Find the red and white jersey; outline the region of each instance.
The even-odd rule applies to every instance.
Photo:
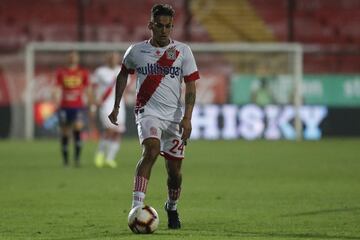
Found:
[[[115,86],[116,78],[121,69],[121,65],[112,68],[106,65],[105,66],[101,66],[96,69],[92,77],[92,82],[95,86],[96,99],[101,103],[99,111],[99,115],[101,123],[102,123],[103,127],[115,130],[121,132],[125,131],[125,122],[126,116],[125,105],[124,101],[121,101],[120,106],[118,117],[118,126],[113,125],[109,120],[108,116],[112,111],[115,99]]]
[[[113,105],[115,98],[115,86],[116,78],[121,68],[120,66],[115,66],[117,67],[112,68],[106,65],[97,68],[94,73],[92,77],[92,83],[96,86],[95,89],[96,97],[98,101],[102,102],[102,104],[106,104],[109,103]]]
[[[195,60],[191,50],[188,45],[180,42],[171,40],[171,43],[165,47],[156,47],[152,46],[149,40],[132,45],[128,48],[124,56],[122,67],[126,69],[129,74],[137,73],[136,88],[136,103],[135,107],[136,119],[139,120],[144,116],[151,115],[162,119],[176,122],[180,121],[183,115],[183,104],[181,101],[181,92],[183,78],[185,82],[199,80],[199,75]]]

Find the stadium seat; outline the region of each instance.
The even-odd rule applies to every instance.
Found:
[[[212,9],[208,19],[198,18],[198,13],[194,11],[188,32],[183,29],[185,18],[184,9],[184,0],[169,0],[175,9],[176,13],[175,23],[176,27],[173,34],[173,38],[182,41],[206,42],[217,41],[287,41],[288,34],[287,17],[287,1],[281,0],[249,0],[245,1],[225,0]],[[0,4],[0,52],[19,51],[28,41],[78,41],[78,8],[77,1],[53,0],[41,0],[33,1],[24,8],[22,1],[2,0]],[[341,1],[337,0],[312,0],[310,1],[296,1],[296,8],[294,14],[294,33],[295,41],[302,43],[343,46],[360,44],[360,1],[356,0]],[[86,41],[139,41],[149,37],[150,35],[146,25],[149,20],[149,10],[139,12],[139,5],[144,9],[150,9],[157,0],[136,0],[128,1],[108,0],[84,1],[84,36]],[[314,58],[304,62],[305,69],[316,71],[316,65],[322,72],[322,68],[336,64],[331,57]],[[336,61],[341,63],[341,69],[353,69],[358,66],[352,62],[354,58],[338,56]],[[214,20],[214,16],[226,22],[236,22],[226,30],[219,22]],[[134,13],[137,17],[130,17],[125,13]],[[203,3],[207,1],[195,1],[191,2]],[[190,38],[185,38],[189,32]],[[246,8],[250,11],[242,11]]]

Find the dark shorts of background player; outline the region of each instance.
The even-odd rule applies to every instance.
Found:
[[[83,108],[60,108],[58,112],[58,114],[59,122],[60,126],[68,126],[73,124],[76,122],[85,122],[85,109]]]

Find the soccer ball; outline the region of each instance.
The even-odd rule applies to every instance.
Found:
[[[149,206],[137,206],[131,210],[128,216],[128,225],[132,232],[139,234],[149,234],[154,232],[157,228],[159,223],[159,219],[158,215],[156,211],[153,207]]]

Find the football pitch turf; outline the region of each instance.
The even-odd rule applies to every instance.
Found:
[[[135,235],[128,229],[127,220],[131,199],[134,168],[141,152],[137,139],[125,139],[117,159],[119,165],[117,169],[97,169],[93,164],[93,155],[96,148],[96,142],[84,142],[81,168],[64,168],[61,164],[58,141],[52,140],[40,140],[32,142],[20,141],[0,141],[0,239],[165,239],[220,239],[271,239],[360,239],[360,139],[331,139],[313,142],[267,141],[191,141],[187,148],[186,158],[183,164],[183,188],[179,208],[182,225],[182,230],[168,230],[166,215],[162,207],[166,198],[166,175],[163,158],[158,158],[149,183],[146,199],[146,203],[157,209],[160,219],[159,229],[153,235]]]

